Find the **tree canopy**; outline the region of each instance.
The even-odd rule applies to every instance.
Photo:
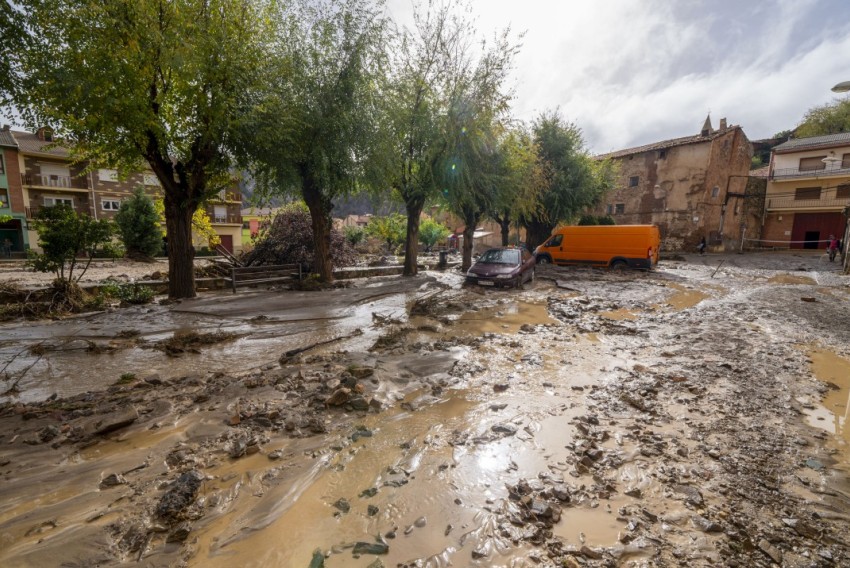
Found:
[[[169,294],[173,297],[195,296],[190,220],[196,209],[208,198],[234,182],[230,173],[234,158],[242,153],[234,133],[251,101],[247,98],[263,75],[261,65],[266,49],[267,4],[246,0],[169,0],[100,2],[96,0],[22,0],[15,3],[23,38],[20,43],[0,46],[0,60],[8,60],[14,72],[10,95],[28,127],[51,126],[71,143],[79,157],[126,171],[137,171],[146,165],[155,173],[163,189],[169,253]]]
[[[806,112],[800,125],[794,131],[797,137],[807,137],[850,132],[850,98],[845,97],[824,105],[811,108]]]

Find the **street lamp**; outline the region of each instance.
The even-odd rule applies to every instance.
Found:
[[[831,90],[837,93],[842,93],[850,91],[850,81],[844,81],[835,85]]]

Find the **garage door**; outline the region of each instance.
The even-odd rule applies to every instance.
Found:
[[[825,249],[827,240],[831,234],[839,238],[844,234],[845,219],[842,213],[799,213],[795,214],[792,232],[792,243],[791,248]]]

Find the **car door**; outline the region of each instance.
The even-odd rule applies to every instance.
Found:
[[[563,254],[563,234],[559,233],[551,237],[545,246],[544,251],[546,253],[551,257],[553,263],[558,263],[562,260]]]

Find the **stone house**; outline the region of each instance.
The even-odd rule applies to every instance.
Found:
[[[654,224],[660,227],[663,250],[693,250],[703,236],[714,250],[738,248],[743,235],[752,235],[760,226],[760,211],[751,205],[748,190],[748,171],[751,164],[752,150],[750,142],[740,126],[727,124],[722,118],[718,129],[714,129],[708,116],[698,134],[653,143],[597,156],[596,159],[612,159],[618,167],[618,180],[616,186],[591,213],[598,215],[612,214],[617,224]]]
[[[85,162],[74,160],[69,149],[57,144],[53,139],[51,130],[43,127],[35,133],[16,131],[4,127],[0,134],[0,145],[5,180],[0,178],[0,195],[5,191],[13,221],[0,226],[5,238],[11,238],[14,252],[22,254],[29,248],[37,248],[38,236],[28,223],[41,208],[63,203],[96,219],[111,218],[115,216],[123,199],[128,198],[137,187],[142,187],[153,199],[161,195],[161,187],[157,178],[151,171],[134,173],[121,178],[115,169],[98,169]],[[233,253],[242,249],[241,194],[235,184],[233,190],[224,190],[207,204],[206,208],[214,229],[221,239],[221,245]],[[0,216],[5,211],[0,197]]]
[[[762,245],[777,248],[824,249],[830,234],[846,239],[847,229],[847,216],[850,211],[850,132],[830,135],[793,139],[774,147],[771,155],[765,204],[764,224],[762,232]]]

